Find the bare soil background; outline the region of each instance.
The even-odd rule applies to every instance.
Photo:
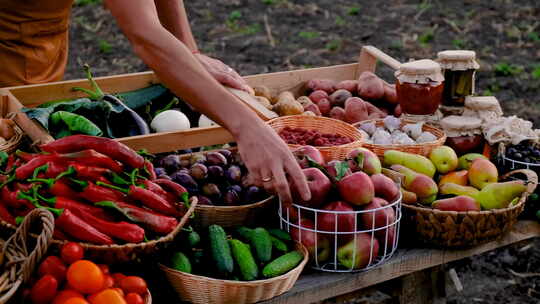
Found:
[[[243,75],[316,67],[355,62],[362,45],[374,45],[403,63],[410,59],[435,58],[438,51],[450,49],[470,49],[476,51],[481,68],[477,75],[477,92],[484,95],[495,95],[501,103],[506,113],[528,119],[540,126],[540,0],[399,1],[335,0],[298,1],[276,0],[209,0],[185,1],[193,31],[202,52],[224,61]],[[539,239],[449,264],[457,270],[465,289],[462,293],[449,296],[448,303],[540,303],[540,275],[523,277],[518,273],[536,273],[540,267],[540,242]],[[89,63],[96,75],[114,75],[148,70],[146,66],[133,53],[129,43],[119,30],[112,16],[102,6],[99,0],[77,0],[72,12],[69,57],[65,79],[83,78],[82,63]],[[385,297],[377,300],[351,299],[347,303],[367,303],[394,301]],[[381,75],[389,81],[394,81],[390,69],[379,66]],[[273,46],[267,32],[268,26],[274,41]]]

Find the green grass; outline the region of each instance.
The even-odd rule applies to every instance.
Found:
[[[74,3],[74,5],[79,6],[83,6],[87,5],[96,4],[102,3],[102,0],[75,0]]]
[[[112,52],[112,45],[108,42],[105,40],[101,39],[100,41],[99,39],[99,50],[103,53],[107,54]]]
[[[330,51],[337,51],[337,50],[341,49],[342,45],[342,40],[340,39],[335,39],[326,43],[325,48]]]
[[[299,32],[298,36],[305,39],[314,39],[319,37],[320,35],[320,33],[318,32],[306,31],[303,31]]]
[[[228,20],[233,21],[235,21],[241,18],[242,16],[242,12],[237,10],[234,10],[229,14],[228,19]]]
[[[340,16],[337,16],[335,20],[335,24],[339,26],[343,26],[346,25],[346,20]]]
[[[533,71],[531,73],[532,78],[538,80],[540,79],[540,64],[535,64],[533,67]]]
[[[262,0],[262,4],[263,3],[267,5],[273,5],[277,3],[277,0]]]
[[[416,6],[419,11],[423,10],[427,10],[431,8],[432,6],[431,1],[429,0],[424,0]]]
[[[360,12],[360,7],[356,6],[352,6],[354,7],[350,7],[347,11],[347,14],[350,15],[358,15]]]
[[[241,28],[237,31],[239,32],[246,35],[252,35],[261,32],[262,28],[260,24],[253,24]]]
[[[532,41],[535,42],[540,42],[540,35],[537,33],[535,32],[531,32],[527,34],[527,38]]]
[[[452,45],[457,49],[465,49],[466,47],[466,41],[462,39],[457,38],[452,41]]]
[[[501,76],[514,76],[519,74],[523,72],[523,67],[505,62],[501,62],[494,65],[494,71],[496,75]]]
[[[430,42],[432,42],[434,38],[434,30],[430,28],[419,36],[418,39],[419,43],[424,47],[428,46]]]

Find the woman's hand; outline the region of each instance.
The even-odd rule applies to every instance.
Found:
[[[196,53],[195,56],[208,72],[219,82],[224,85],[237,89],[245,91],[251,94],[254,94],[253,90],[237,72],[221,61],[217,59],[212,58],[200,53]]]
[[[244,162],[249,171],[250,177],[252,182],[259,186],[263,186],[268,192],[276,192],[279,196],[283,204],[287,205],[293,202],[293,199],[290,190],[294,186],[302,199],[307,202],[311,197],[306,178],[296,160],[285,143],[272,128],[262,122],[258,126],[254,126],[251,130],[242,133],[238,135],[237,140],[239,151]],[[291,184],[287,178],[287,174],[290,179]]]

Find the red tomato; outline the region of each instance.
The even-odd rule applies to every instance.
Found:
[[[65,265],[59,257],[55,256],[47,256],[40,265],[38,269],[38,276],[41,277],[45,275],[49,274],[55,277],[60,284],[65,280],[66,274],[67,269]]]
[[[90,303],[93,304],[126,304],[126,302],[121,294],[120,294],[116,291],[112,289],[106,289],[98,293],[89,297]]]
[[[141,295],[134,293],[130,293],[126,295],[125,299],[127,303],[128,304],[144,304],[144,301]]]
[[[52,304],[65,304],[67,300],[71,299],[72,298],[77,298],[84,299],[83,295],[78,292],[74,290],[69,289],[67,290],[63,290],[58,293],[52,302]]]
[[[56,278],[50,274],[46,274],[40,279],[36,283],[31,289],[30,294],[30,298],[33,304],[49,303],[53,300],[57,292],[58,282]]]
[[[110,272],[109,266],[104,264],[98,264],[98,268],[99,266],[100,268],[104,274],[109,274]]]
[[[111,275],[107,274],[104,275],[104,280],[103,289],[113,288],[115,283],[114,280]]]
[[[79,260],[69,266],[67,273],[67,278],[69,285],[79,292],[88,294],[97,292],[103,289],[104,280],[104,276],[100,268],[94,263],[90,261],[86,260]]]
[[[111,288],[116,291],[123,297],[125,296],[123,295],[125,295],[123,290],[119,288],[115,287],[117,288]]]
[[[79,244],[74,242],[67,242],[62,246],[60,254],[62,259],[65,263],[69,265],[77,261],[82,259],[84,255],[84,251],[83,247]]]
[[[91,304],[83,298],[71,298],[64,302],[64,304]]]
[[[145,281],[141,277],[135,276],[129,276],[120,281],[120,286],[119,286],[126,294],[131,293],[136,293],[141,295],[145,294],[147,289],[147,285]]]
[[[114,281],[116,287],[119,287],[120,281],[124,279],[126,276],[124,274],[120,273],[115,273],[111,275],[113,276],[112,277]]]

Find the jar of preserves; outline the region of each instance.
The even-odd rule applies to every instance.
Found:
[[[439,64],[433,60],[423,59],[402,64],[395,74],[396,78],[396,85],[397,97],[403,113],[415,115],[430,115],[434,114],[442,102],[442,98],[444,85],[444,78]]]
[[[474,94],[475,90],[475,74],[479,67],[478,63],[476,61],[476,55],[474,51],[460,50],[449,50],[440,52],[439,51],[437,60],[444,72],[445,84],[443,96],[443,104],[446,106],[455,106],[460,107],[464,106],[465,98]]]
[[[477,117],[452,115],[444,118],[440,121],[440,125],[445,132],[447,136],[446,144],[455,150],[459,155],[476,152],[481,153],[485,142],[482,132],[482,120]]]

